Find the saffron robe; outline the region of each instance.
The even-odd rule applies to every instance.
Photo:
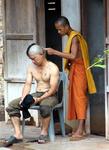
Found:
[[[75,31],[72,31],[69,36],[68,39],[65,50],[65,52],[70,53],[70,50],[73,37],[77,36],[78,40],[79,40],[83,59],[80,58],[73,61],[71,68],[70,66],[69,75],[69,91],[68,108],[68,118],[69,120],[76,119],[84,119],[86,118],[87,102],[87,95],[86,97],[87,87],[90,94],[95,93],[96,93],[96,89],[92,74],[90,69],[86,69],[89,67],[89,60],[87,44],[85,40],[84,39],[81,34]],[[64,62],[64,66],[66,67],[68,62],[69,61],[65,59]],[[64,68],[67,69],[69,68]]]

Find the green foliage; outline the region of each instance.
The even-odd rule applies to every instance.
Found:
[[[104,51],[103,55],[99,55],[96,57],[95,57],[92,65],[88,67],[88,69],[93,67],[100,68],[104,69],[106,66],[104,62],[106,58],[106,54],[108,57],[109,53],[109,48],[108,50],[104,50]]]

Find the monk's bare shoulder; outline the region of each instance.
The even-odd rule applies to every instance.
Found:
[[[78,35],[74,36],[72,40],[72,44],[78,45],[79,44],[79,40],[77,36]]]
[[[72,55],[73,53],[74,58],[82,57],[81,49],[79,40],[77,35],[73,37],[75,38],[72,39],[71,50]]]

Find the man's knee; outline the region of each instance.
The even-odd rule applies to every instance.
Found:
[[[46,118],[50,116],[51,111],[51,107],[50,106],[42,105],[40,107],[40,111],[41,117]]]
[[[14,105],[14,103],[10,102],[8,105],[8,107],[6,107],[6,110],[8,114],[10,117],[14,117],[15,116],[20,118],[21,116],[19,106]]]

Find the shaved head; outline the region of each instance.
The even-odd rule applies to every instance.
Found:
[[[39,54],[43,54],[43,52],[42,47],[38,45],[35,43],[32,44],[28,46],[30,47],[28,47],[26,52],[27,56]]]
[[[59,23],[64,26],[67,26],[65,25],[70,26],[70,24],[67,18],[63,16],[59,17],[55,22],[55,24]]]

